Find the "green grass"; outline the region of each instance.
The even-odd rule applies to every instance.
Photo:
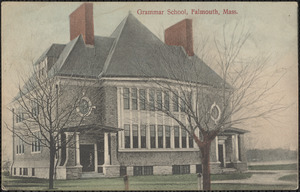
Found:
[[[290,164],[274,165],[256,165],[248,166],[248,169],[251,170],[297,170],[297,165],[296,163],[294,164]]]
[[[174,175],[158,176],[160,175],[152,176],[135,176],[129,177],[129,182],[130,190],[197,190],[197,176],[194,174],[190,174],[186,175]],[[54,190],[119,190],[124,190],[124,185],[123,178],[97,178],[93,179],[67,180],[57,180],[54,185],[55,189]],[[48,180],[44,179],[2,176],[2,183],[7,189],[20,190],[47,190],[48,186]],[[236,184],[212,184],[212,190],[237,190],[272,189],[277,189],[281,190],[288,189],[292,189],[296,187],[291,186],[277,185],[279,186],[274,185],[270,186],[266,185],[258,186],[259,185]],[[244,179],[252,176],[250,173],[234,173],[232,174],[217,174],[211,176],[212,181],[220,180],[237,179]]]
[[[217,174],[211,175],[211,180],[215,181],[218,180],[237,180],[250,178],[252,175],[252,173],[233,173],[229,174]]]
[[[211,187],[212,190],[248,190],[295,190],[297,187],[297,185],[260,185],[254,184],[256,185],[246,184],[212,184]]]
[[[279,180],[292,181],[297,182],[298,178],[298,175],[296,174],[289,174],[291,175],[286,175],[279,178]]]

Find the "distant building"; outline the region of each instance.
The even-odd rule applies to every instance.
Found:
[[[192,20],[186,19],[165,30],[165,43],[158,38],[130,13],[118,26],[110,37],[94,36],[93,15],[93,5],[86,2],[70,15],[70,42],[64,45],[60,44],[53,44],[45,52],[36,63],[41,73],[59,78],[80,79],[96,79],[100,78],[103,82],[101,104],[96,101],[101,99],[87,92],[81,100],[87,104],[79,113],[88,114],[88,121],[78,129],[75,141],[77,147],[70,147],[66,146],[59,151],[57,178],[62,179],[71,179],[102,176],[113,177],[125,175],[144,175],[197,173],[201,171],[201,162],[199,149],[190,136],[173,120],[167,117],[161,117],[161,112],[144,103],[154,95],[161,99],[161,103],[170,105],[170,110],[177,110],[181,114],[178,104],[170,102],[171,93],[159,91],[149,79],[154,77],[163,81],[168,80],[172,83],[172,79],[168,79],[167,72],[163,65],[161,54],[154,58],[155,50],[164,51],[172,50],[174,60],[183,59],[187,64],[191,59],[202,68],[203,78],[195,83],[212,86],[223,81],[216,73],[193,53]],[[215,173],[230,168],[242,171],[247,169],[246,157],[243,137],[246,131],[238,128],[232,128],[224,131],[212,142],[211,151],[211,171]],[[32,141],[32,145],[28,145],[23,142],[18,137],[14,137],[14,160],[11,175],[48,178],[49,156],[49,151],[41,146],[38,139]],[[22,113],[18,114],[16,105],[16,114],[13,119],[16,130],[24,118]],[[61,136],[63,141],[74,128],[70,126]],[[106,125],[105,129],[100,129],[98,125]],[[92,132],[84,133],[89,129],[95,130]],[[146,74],[140,68],[142,67],[147,70]]]

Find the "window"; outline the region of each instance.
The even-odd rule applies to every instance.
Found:
[[[202,173],[202,164],[197,164],[196,167],[196,173]]]
[[[132,88],[131,90],[131,94],[132,106],[132,110],[137,110],[137,89],[136,88]]]
[[[156,134],[155,125],[150,125],[150,138],[151,148],[156,148]]]
[[[162,109],[162,92],[161,91],[157,91],[156,93],[157,105],[157,110],[161,111]]]
[[[155,94],[154,90],[150,90],[149,93],[149,106],[151,111],[154,111],[155,109],[155,104],[154,100]]]
[[[175,174],[189,174],[190,172],[190,165],[173,165],[172,168],[172,173]]]
[[[178,112],[179,108],[178,107],[179,102],[178,101],[178,94],[177,93],[173,93],[173,111]]]
[[[36,102],[32,102],[32,116],[37,117],[39,113],[39,108],[37,103]]]
[[[19,175],[22,175],[22,168],[19,168]]]
[[[138,176],[143,174],[143,167],[141,166],[134,166],[134,176]]]
[[[141,148],[146,148],[146,125],[141,125],[140,129],[141,139]]]
[[[40,132],[36,132],[35,131],[34,136],[32,143],[32,152],[40,152],[41,150],[41,146],[40,142],[41,136]]]
[[[138,148],[138,125],[134,124],[135,125],[132,125],[133,141],[133,148]]]
[[[125,124],[124,127],[125,141],[125,148],[130,148],[130,125],[129,124]]]
[[[165,126],[165,139],[166,145],[165,143],[166,148],[170,148],[170,126]]]
[[[194,146],[193,138],[189,135],[188,137],[189,139],[189,148],[193,148]]]
[[[179,127],[178,126],[174,126],[174,136],[175,148],[179,148]]]
[[[164,107],[166,111],[169,111],[169,94],[170,93],[166,92],[164,94]]]
[[[127,175],[127,167],[125,166],[120,166],[120,176],[124,176]]]
[[[182,98],[180,98],[180,110],[181,112],[185,112],[186,110],[186,102],[184,98],[185,98],[185,97],[184,93],[180,94],[182,95]]]
[[[124,102],[123,106],[124,104],[124,109],[130,109],[130,103],[129,98],[130,100],[129,95],[129,88],[124,88],[123,91],[124,91],[123,94],[123,104]]]
[[[20,112],[16,115],[16,123],[22,122],[24,119],[24,113]]]
[[[23,175],[28,175],[28,168],[23,168]]]
[[[134,166],[134,176],[143,175],[153,175],[153,166]]]
[[[153,166],[144,166],[143,169],[144,167],[144,172],[143,170],[144,175],[153,175]]]
[[[187,148],[187,134],[186,130],[182,129],[181,130],[182,144],[182,148]]]
[[[32,168],[32,176],[35,176],[35,168]]]
[[[162,125],[158,125],[158,148],[163,148],[163,126]]]
[[[18,143],[16,147],[16,154],[23,154],[24,152],[24,141],[20,138],[18,138]]]
[[[139,92],[139,109],[141,110],[145,110],[146,108],[146,94],[144,89],[140,89]]]
[[[16,175],[16,168],[14,168],[14,175]]]

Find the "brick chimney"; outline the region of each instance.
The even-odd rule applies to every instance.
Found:
[[[181,21],[166,29],[164,35],[166,44],[169,45],[183,46],[186,52],[189,56],[193,56],[194,55],[193,44],[193,36],[192,23],[192,19],[185,19]]]
[[[80,34],[82,35],[85,42],[85,44],[94,45],[94,32],[93,13],[93,4],[91,3],[83,3],[80,7],[70,14],[69,19],[70,17],[70,40],[72,40],[79,36]]]

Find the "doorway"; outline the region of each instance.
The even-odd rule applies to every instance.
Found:
[[[225,167],[224,161],[224,157],[223,144],[219,144],[218,147],[218,152],[219,160],[221,163],[220,167],[221,165],[221,167]]]
[[[88,172],[95,171],[95,162],[94,145],[92,144],[88,145],[80,145],[80,163],[82,166],[82,171],[84,172]]]

